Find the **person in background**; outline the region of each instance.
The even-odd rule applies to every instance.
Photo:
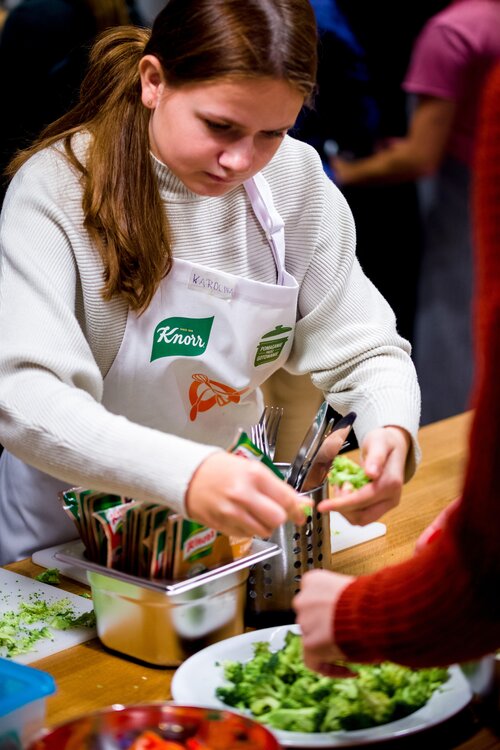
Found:
[[[422,424],[450,416],[468,408],[472,376],[471,314],[472,276],[469,195],[470,169],[476,127],[478,99],[487,73],[500,54],[500,3],[496,0],[456,0],[428,21],[417,39],[404,83],[405,90],[416,98],[407,136],[391,142],[371,157],[352,161],[333,156],[331,163],[339,186],[353,186],[398,183],[420,178],[421,206],[424,233],[414,337],[414,357],[422,393]],[[401,242],[402,264],[406,245]]]
[[[474,396],[475,411],[469,441],[467,467],[461,497],[445,509],[420,537],[413,557],[405,562],[356,578],[323,571],[310,571],[303,577],[302,588],[293,603],[303,635],[305,662],[312,669],[328,674],[341,674],[341,667],[332,665],[332,661],[373,662],[389,660],[415,667],[449,664],[477,659],[500,648],[500,533],[497,518],[500,495],[497,471],[500,461],[500,396],[498,386],[500,362],[500,118],[500,61],[488,80],[478,123],[473,178],[473,233],[476,250],[475,329],[476,370]]]
[[[103,33],[94,48],[77,106],[45,130],[40,140],[14,160],[0,222],[0,441],[6,447],[0,459],[0,548],[3,563],[73,537],[75,529],[60,507],[57,492],[73,484],[165,505],[200,523],[232,535],[267,536],[288,518],[302,523],[301,496],[260,462],[246,460],[227,451],[239,429],[250,430],[263,409],[260,385],[280,366],[310,377],[339,414],[357,413],[356,431],[373,484],[359,492],[350,517],[367,524],[398,503],[403,482],[411,476],[418,460],[419,389],[407,342],[398,335],[392,310],[361,270],[355,255],[355,235],[351,213],[341,194],[325,174],[315,149],[286,135],[315,86],[317,26],[308,0],[170,0],[149,30],[126,25]],[[331,459],[344,441],[350,425],[329,436]]]
[[[141,23],[141,19],[130,0],[22,0],[9,9],[0,39],[0,91],[4,104],[0,125],[0,170],[1,176],[0,203],[3,199],[7,183],[4,171],[17,150],[28,146],[45,127],[71,109],[78,99],[79,88],[86,70],[90,45],[97,34],[109,27],[131,23]],[[30,81],[29,95],[20,95],[20,82]]]

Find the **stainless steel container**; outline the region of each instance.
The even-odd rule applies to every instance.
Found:
[[[243,633],[248,570],[251,565],[268,560],[281,552],[276,544],[255,539],[249,553],[240,559],[180,582],[154,581],[140,578],[90,562],[84,557],[83,548],[71,548],[57,553],[56,558],[85,569],[91,587],[98,635],[101,641],[106,647],[142,661],[159,666],[176,666],[193,653],[220,640]]]
[[[315,568],[331,569],[331,546],[330,513],[319,513],[314,507],[327,496],[328,489],[326,483],[301,495],[312,499],[314,504],[304,526],[297,526],[289,521],[275,530],[269,540],[281,548],[282,554],[272,559],[256,563],[250,568],[247,586],[247,598],[245,612],[245,624],[252,627],[263,627],[294,622],[295,614],[291,606],[292,599],[299,590],[302,576],[306,571]],[[289,464],[276,464],[281,471],[286,474]]]

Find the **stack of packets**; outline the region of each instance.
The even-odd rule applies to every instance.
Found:
[[[78,487],[74,487],[59,493],[63,508],[75,524],[84,545],[87,558],[96,563],[140,577],[151,579],[181,580],[242,557],[250,550],[252,538],[229,537],[215,530],[185,518],[162,505],[142,502],[126,497]],[[233,453],[254,460],[261,460],[278,475],[282,476],[274,465],[249,439],[246,433],[240,431],[238,438],[229,450]]]

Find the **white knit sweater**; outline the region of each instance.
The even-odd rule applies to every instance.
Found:
[[[70,484],[91,487],[168,505],[182,512],[185,492],[192,473],[215,446],[192,443],[168,434],[140,426],[107,411],[101,404],[103,380],[118,351],[126,323],[127,305],[119,297],[107,303],[101,298],[102,264],[84,229],[79,177],[54,147],[32,157],[16,175],[8,191],[0,221],[0,443],[19,458]],[[264,172],[286,230],[286,268],[300,283],[298,322],[288,369],[295,373],[308,373],[338,412],[357,411],[356,434],[359,441],[374,427],[389,424],[402,426],[415,437],[419,420],[420,394],[407,342],[397,335],[393,312],[363,273],[355,256],[355,231],[350,210],[338,189],[327,179],[314,149],[288,136]],[[269,246],[241,186],[220,199],[192,194],[165,166],[154,160],[158,183],[172,229],[174,255],[247,278],[275,284],[275,266]],[[415,441],[406,476],[413,473],[419,450]],[[8,498],[0,498],[0,516],[7,511]]]

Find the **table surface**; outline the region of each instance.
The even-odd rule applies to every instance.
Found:
[[[416,538],[444,506],[458,495],[464,470],[471,413],[467,413],[421,428],[420,435],[423,459],[414,478],[405,487],[400,505],[384,517],[388,534],[357,546],[334,554],[334,567],[337,571],[356,575],[368,573],[411,556]],[[170,685],[175,669],[150,667],[107,651],[98,640],[93,640],[31,663],[36,667],[50,673],[56,679],[57,693],[47,699],[47,726],[53,726],[90,711],[114,704],[128,704],[171,700]],[[464,750],[483,750],[500,747],[496,711],[480,706],[468,706],[456,716],[437,727],[397,740],[397,748],[422,748],[424,741],[437,748],[460,748]],[[25,575],[35,576],[42,570],[28,559],[5,567]],[[85,587],[64,578],[62,587],[77,593],[85,592]],[[395,748],[395,742],[376,743],[378,748]]]

